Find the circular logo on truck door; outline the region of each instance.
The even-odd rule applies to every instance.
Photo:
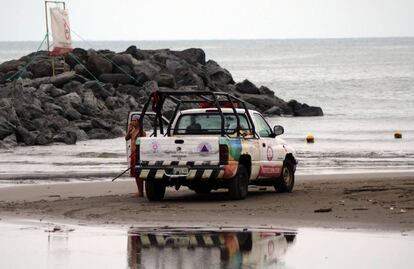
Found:
[[[159,143],[157,141],[153,141],[151,144],[152,149],[153,153],[155,153],[159,151]]]
[[[267,148],[267,157],[268,161],[271,161],[273,158],[273,150],[269,145]]]

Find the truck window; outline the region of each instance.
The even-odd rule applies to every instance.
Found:
[[[261,137],[270,137],[272,134],[272,132],[270,127],[266,121],[260,114],[254,113],[255,120],[257,124],[256,129],[256,130]]]
[[[187,114],[181,115],[177,122],[174,130],[174,134],[221,134],[221,116],[217,113],[205,113],[203,114]],[[237,126],[237,120],[235,114],[224,114],[225,122],[224,126],[226,134],[232,134],[236,132]],[[244,114],[239,114],[240,124],[240,130],[245,131],[250,131],[250,126]]]

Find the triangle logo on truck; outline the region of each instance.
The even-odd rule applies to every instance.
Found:
[[[201,150],[201,152],[206,153],[210,152],[209,151],[206,145],[204,145]]]

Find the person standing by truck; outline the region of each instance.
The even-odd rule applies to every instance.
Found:
[[[136,173],[135,167],[136,163],[136,144],[135,142],[138,137],[145,137],[146,135],[145,131],[140,132],[140,124],[139,120],[140,116],[138,115],[133,115],[131,119],[131,121],[128,127],[128,131],[125,137],[126,141],[130,140],[131,138],[131,145],[130,166],[130,176],[135,178],[136,184],[137,184],[138,192],[137,197],[142,197],[144,196],[143,185],[143,179],[139,177]]]

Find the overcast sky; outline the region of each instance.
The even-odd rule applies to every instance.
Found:
[[[414,0],[209,0],[203,1],[195,0],[66,0],[72,29],[85,39],[92,40],[159,40],[192,39],[244,39],[267,38],[321,38],[414,36]],[[0,0],[0,41],[29,40],[41,40],[45,33],[44,0]]]

